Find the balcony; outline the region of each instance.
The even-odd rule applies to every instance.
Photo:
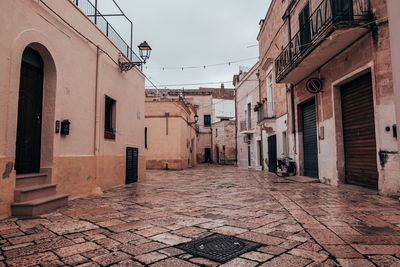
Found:
[[[259,124],[265,120],[274,120],[275,118],[275,111],[274,102],[272,101],[268,101],[263,103],[260,105],[256,112],[257,112],[257,123]]]
[[[256,132],[254,128],[253,130],[250,123],[250,126],[247,120],[242,120],[241,122],[240,120],[240,124],[239,131],[240,129],[240,134],[252,134]]]
[[[372,14],[369,0],[323,0],[300,29],[293,37],[275,61],[276,79],[277,83],[297,83],[309,75],[326,62],[366,33],[368,30],[366,23],[372,21]]]
[[[143,61],[133,52],[132,47],[132,22],[129,20],[118,6],[116,7],[122,12],[119,14],[102,15],[91,2],[90,0],[71,0],[92,22],[96,24],[96,25],[110,40],[127,58],[131,62],[136,62],[138,63]],[[127,43],[105,18],[107,16],[111,16],[115,17],[118,16],[123,17],[130,23],[131,29],[131,40],[129,46]]]

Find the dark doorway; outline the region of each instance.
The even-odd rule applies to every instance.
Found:
[[[205,148],[205,157],[204,162],[208,163],[211,162],[211,149],[209,148]]]
[[[216,163],[219,164],[220,162],[219,148],[220,147],[216,146]]]
[[[315,100],[313,99],[302,105],[303,135],[303,144],[304,166],[304,175],[309,177],[318,178],[318,150],[316,116],[316,111]]]
[[[251,164],[251,148],[252,147],[248,146],[248,165],[250,168]]]
[[[137,182],[138,178],[138,148],[127,147],[126,150],[126,184]]]
[[[276,135],[274,135],[268,137],[268,164],[269,172],[271,172],[275,173],[277,170],[277,142]]]
[[[41,139],[42,117],[43,78],[43,61],[39,53],[28,47],[23,52],[20,76],[20,82],[18,108],[17,136],[16,141],[15,169],[17,174],[34,173],[40,172]]]
[[[257,141],[258,151],[259,161],[259,165],[262,166],[263,164],[263,160],[262,147],[262,143],[261,141]]]
[[[352,20],[353,18],[353,0],[331,0],[331,9],[332,7],[333,20],[341,20],[345,19],[348,20]]]
[[[369,73],[341,86],[342,115],[344,148],[345,160],[345,177],[347,183],[378,189],[378,177],[377,156],[374,117],[374,109],[372,85],[371,74]]]

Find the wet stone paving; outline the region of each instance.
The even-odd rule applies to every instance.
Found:
[[[70,201],[67,207],[30,219],[11,218],[0,221],[0,266],[219,266],[400,266],[400,206],[398,200],[377,195],[376,191],[348,185],[337,187],[316,183],[312,180],[299,177],[280,178],[266,172],[243,170],[233,167],[211,166],[202,166],[182,171],[149,171],[145,180],[135,184],[110,190],[101,195]],[[255,242],[260,245],[222,264],[178,249],[177,245],[209,236],[217,233]]]

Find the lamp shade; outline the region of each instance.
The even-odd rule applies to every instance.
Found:
[[[146,41],[144,41],[138,46],[141,59],[142,58],[145,64],[148,58],[149,59],[151,52],[152,49],[151,48]]]

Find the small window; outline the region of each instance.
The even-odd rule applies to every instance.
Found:
[[[218,137],[218,129],[216,129],[216,137]]]
[[[106,96],[105,99],[105,123],[104,134],[104,138],[109,139],[115,139],[115,127],[116,105],[116,101],[110,97]]]
[[[206,127],[210,127],[211,125],[211,115],[204,115],[204,126]]]
[[[148,146],[148,129],[149,128],[145,127],[145,147],[147,150]]]

